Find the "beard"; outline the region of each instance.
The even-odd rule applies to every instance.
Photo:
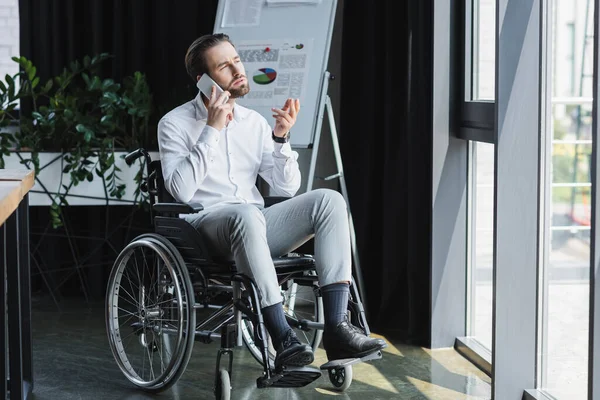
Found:
[[[248,80],[246,79],[246,83],[243,84],[236,87],[232,87],[234,82],[238,79],[242,77],[247,78],[244,75],[239,75],[235,77],[234,77],[230,84],[228,89],[227,89],[230,93],[232,98],[238,98],[242,97],[247,94],[250,90],[249,83],[248,85]]]
[[[242,97],[247,94],[250,90],[250,86],[246,83],[244,84],[234,88],[229,88],[228,90],[230,93],[232,98],[238,98]]]

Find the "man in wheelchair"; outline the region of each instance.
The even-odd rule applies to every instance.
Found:
[[[289,136],[300,109],[299,99],[288,99],[281,109],[273,108],[274,128],[257,112],[236,104],[236,98],[249,94],[250,88],[240,56],[226,34],[214,34],[200,37],[191,44],[185,57],[186,71],[196,83],[207,73],[215,81],[209,96],[204,96],[200,90],[196,98],[172,110],[160,120],[158,128],[159,149],[165,188],[177,201],[185,203],[201,203],[205,209],[197,213],[182,216],[207,239],[214,256],[233,259],[239,271],[253,278],[257,285],[265,324],[277,353],[274,366],[303,366],[312,363],[314,358],[311,346],[300,342],[286,320],[282,304],[282,298],[272,258],[287,254],[314,237],[315,261],[325,312],[323,343],[329,360],[364,357],[385,347],[385,341],[367,336],[348,321],[347,312],[351,274],[351,247],[347,210],[344,198],[337,191],[318,189],[294,197],[300,186],[301,178],[297,160],[298,155],[289,145]],[[255,184],[258,174],[266,181],[276,195],[290,198],[267,208]],[[219,95],[217,84],[223,91]]]

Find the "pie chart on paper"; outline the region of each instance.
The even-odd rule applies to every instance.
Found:
[[[274,69],[270,68],[259,68],[253,75],[253,81],[258,84],[263,85],[269,84],[273,82],[276,78],[277,77],[277,73]]]

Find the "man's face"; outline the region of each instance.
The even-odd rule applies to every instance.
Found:
[[[217,45],[207,50],[205,54],[210,76],[218,83],[221,88],[230,92],[232,98],[237,98],[243,96],[248,93],[250,89],[245,74],[245,69],[235,48],[228,42],[222,42]]]

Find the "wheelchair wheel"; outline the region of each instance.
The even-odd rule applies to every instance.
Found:
[[[214,391],[216,400],[230,400],[231,396],[231,386],[229,374],[226,369],[220,369],[217,378],[216,386]]]
[[[328,370],[328,374],[330,381],[333,385],[335,389],[339,391],[343,391],[347,390],[350,386],[352,382],[353,374],[353,369],[351,365],[338,368],[333,368]]]
[[[323,331],[320,329],[308,329],[304,330],[293,326],[295,321],[305,320],[322,323],[324,322],[323,302],[319,292],[315,289],[313,279],[299,279],[296,281],[291,280],[287,282],[287,289],[282,291],[284,312],[292,322],[291,324],[299,339],[302,343],[309,344],[315,352],[321,342]],[[250,352],[257,361],[262,364],[263,360],[259,345],[255,342],[253,324],[249,319],[243,317],[241,327],[243,339]],[[276,355],[276,351],[272,344],[270,337],[268,337],[269,357],[273,366]]]
[[[186,265],[175,248],[167,239],[155,234],[146,234],[138,237],[125,247],[116,260],[109,278],[106,300],[106,324],[110,347],[117,364],[128,380],[138,387],[151,392],[159,392],[166,389],[176,382],[184,371],[191,355],[195,333],[194,293]]]

